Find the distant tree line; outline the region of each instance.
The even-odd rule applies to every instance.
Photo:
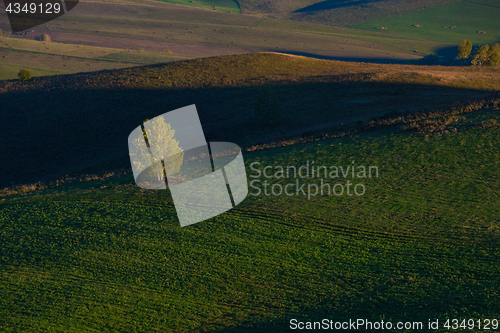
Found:
[[[473,50],[472,42],[468,40],[463,40],[460,44],[458,48],[458,58],[465,62],[471,57],[471,64],[474,66],[500,66],[500,44],[498,43],[493,44],[489,45],[485,44],[477,47]]]

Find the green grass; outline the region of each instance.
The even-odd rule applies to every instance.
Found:
[[[309,11],[289,14],[286,18],[296,21],[305,21],[319,24],[341,26],[348,26],[386,18],[397,17],[405,14],[417,12],[422,9],[437,7],[456,2],[461,0],[420,0],[416,1],[394,0],[383,0],[332,9],[328,9],[316,11]],[[341,2],[333,0],[334,1],[324,1],[326,8],[329,2],[335,4]]]
[[[223,12],[241,13],[238,2],[233,0],[156,0],[169,3],[175,3],[181,5],[191,6],[220,11]]]
[[[379,165],[381,177],[366,181],[367,193],[360,197],[317,196],[310,201],[301,196],[261,197],[250,196],[236,208],[215,218],[184,228],[179,227],[169,192],[139,190],[129,175],[50,188],[23,196],[0,199],[0,316],[4,331],[25,331],[120,332],[143,331],[183,332],[224,331],[247,332],[279,332],[287,330],[291,318],[306,320],[366,318],[375,321],[422,321],[451,318],[498,318],[499,237],[498,222],[500,199],[496,191],[500,183],[499,127],[482,127],[483,120],[500,119],[500,111],[490,109],[463,116],[455,125],[459,133],[428,137],[409,132],[377,131],[353,137],[316,142],[284,148],[244,154],[248,175],[252,174],[249,164],[257,161],[265,165],[302,165],[313,159],[317,165],[350,165],[354,159],[357,165]],[[332,184],[343,180],[329,179]]]
[[[415,1],[402,4],[400,0],[385,0],[364,5],[306,13],[290,13],[300,8],[301,3],[293,1],[267,3],[260,1],[242,2],[242,8],[257,13],[265,13],[273,15],[242,15],[157,2],[134,1],[134,7],[126,6],[120,1],[99,3],[81,2],[81,15],[77,12],[68,19],[57,19],[38,29],[48,29],[60,38],[72,41],[91,38],[99,40],[111,49],[115,47],[135,49],[142,47],[136,44],[144,43],[148,45],[165,45],[164,49],[171,49],[175,53],[196,56],[209,56],[234,53],[274,51],[354,61],[397,62],[414,62],[431,52],[454,57],[456,46],[463,38],[469,38],[477,44],[489,42],[496,38],[496,7],[464,2],[448,4],[457,0]],[[434,23],[437,16],[447,17],[446,21],[460,21],[457,29],[444,29]],[[375,30],[375,19],[388,18],[379,24],[392,24],[388,30]],[[81,70],[96,69],[105,69],[104,64],[78,64]],[[350,26],[368,21],[355,29],[330,26]],[[415,28],[411,25],[422,21],[426,21],[422,28]],[[479,29],[487,30],[488,34],[476,34]],[[1,16],[0,24],[7,24],[6,17]],[[108,70],[120,67],[110,63]],[[48,58],[45,62],[62,63]],[[130,44],[122,44],[127,39]],[[311,1],[302,5],[311,5]]]
[[[392,18],[373,21],[350,27],[353,28],[372,31],[377,27],[387,27],[387,30],[379,30],[381,35],[386,34],[396,35],[438,42],[458,44],[465,39],[471,40],[476,45],[481,44],[498,42],[500,30],[497,19],[500,14],[500,8],[480,4],[466,1],[460,2],[439,7],[426,9]],[[443,28],[443,26],[458,26],[455,28]],[[414,24],[422,25],[419,28],[413,27]],[[486,31],[486,34],[479,34],[478,31]]]
[[[67,74],[68,72],[47,69],[21,65],[16,65],[1,63],[0,66],[0,80],[7,80],[18,79],[17,75],[20,69],[26,69],[30,70],[33,76],[57,75],[60,74]]]
[[[199,46],[205,48],[210,52],[210,48],[217,48],[224,52],[275,51],[303,53],[322,56],[351,58],[370,57],[382,59],[386,58],[401,60],[417,59],[418,55],[413,54],[414,41],[388,36],[374,42],[379,43],[378,48],[373,48],[373,39],[367,38],[357,31],[342,30],[339,34],[332,30],[325,33],[318,33],[314,30],[325,30],[307,25],[289,23],[274,19],[274,25],[268,18],[263,22],[252,17],[239,20],[239,16],[227,14],[227,18],[215,16],[211,17],[203,11],[189,10],[183,10],[178,16],[169,21],[165,19],[159,20],[148,18],[148,22],[136,19],[109,18],[103,23],[103,19],[91,17],[74,17],[78,24],[67,23],[53,28],[69,33],[81,33],[98,36],[130,38],[172,43],[172,47],[179,43]],[[99,28],[99,34],[94,33]],[[422,40],[416,42],[422,45]]]
[[[472,0],[472,2],[474,2],[478,3],[491,5],[496,6],[500,6],[500,5],[497,0],[480,0],[476,1]]]
[[[181,60],[192,59],[192,56],[188,56],[162,52],[158,52],[139,50],[127,50],[98,47],[57,43],[44,43],[36,41],[13,38],[4,38],[0,42],[0,57],[3,61],[1,79],[15,79],[17,72],[13,73],[15,68],[19,67],[34,68],[34,76],[82,72],[94,71],[106,69],[114,69],[147,64],[164,63]],[[33,66],[27,66],[24,64],[30,64]]]
[[[267,53],[197,59],[166,64],[54,77],[35,78],[25,82],[18,81],[2,82],[0,86],[3,108],[9,111],[1,114],[0,122],[12,124],[2,131],[1,160],[0,187],[53,179],[69,174],[115,170],[129,166],[126,149],[120,140],[145,119],[151,119],[165,111],[197,103],[207,138],[212,141],[225,140],[247,147],[268,142],[301,137],[311,133],[328,133],[359,122],[367,123],[372,119],[403,110],[411,113],[447,107],[452,103],[485,97],[498,91],[499,77],[495,68],[463,67],[459,68],[345,63]],[[256,126],[253,111],[262,84],[272,84],[285,113],[285,122],[273,131]],[[43,119],[32,120],[32,109],[45,115]],[[22,145],[25,149],[18,151],[8,147]],[[22,104],[18,95],[23,93]]]
[[[463,115],[451,125],[458,132],[444,135],[417,134],[412,132],[402,134],[391,130],[383,131],[378,135],[361,134],[339,140],[273,149],[261,153],[262,165],[303,166],[308,161],[315,166],[341,166],[358,165],[379,167],[380,178],[366,179],[348,176],[352,183],[363,183],[367,189],[367,194],[361,197],[344,198],[323,196],[312,196],[309,201],[303,195],[287,197],[257,196],[252,205],[278,211],[348,224],[353,227],[376,229],[385,232],[400,230],[411,230],[417,234],[450,235],[456,236],[464,232],[462,228],[469,228],[471,233],[498,230],[500,197],[496,189],[500,183],[500,173],[495,166],[499,162],[500,154],[498,139],[500,132],[499,126],[482,127],[493,119],[500,124],[500,109],[477,112]],[[271,184],[288,184],[290,179],[274,177],[267,181]],[[331,184],[346,182],[341,175],[339,179],[325,179]],[[301,183],[308,181],[318,185],[321,180],[317,177],[309,180],[300,179]],[[266,180],[264,176],[259,176],[261,184]],[[257,171],[250,171],[252,175],[258,176]],[[253,193],[259,192],[254,188]]]
[[[83,58],[96,58],[104,56],[112,52],[116,52],[116,49],[81,45],[66,44],[54,42],[50,43],[16,38],[3,38],[0,42],[0,47],[3,51],[11,49],[20,51],[46,53],[53,55],[59,55]]]
[[[132,50],[130,51],[123,51],[112,53],[108,55],[100,57],[99,59],[106,60],[116,61],[133,64],[142,64],[140,65],[149,64],[167,63],[170,62],[191,59],[195,58],[192,56],[180,55],[164,52],[158,52],[139,50]]]
[[[436,49],[447,47],[450,45],[392,35],[382,35],[376,32],[367,33],[356,29],[351,29],[248,15],[243,15],[224,13],[168,4],[147,5],[135,6],[140,14],[121,4],[81,3],[85,11],[80,15],[72,15],[70,20],[61,19],[50,22],[40,29],[50,28],[53,34],[63,36],[73,36],[68,41],[80,40],[84,34],[85,38],[105,39],[107,48],[141,48],[136,43],[163,44],[165,49],[170,49],[175,53],[200,56],[267,51],[276,51],[349,60],[368,61],[414,61]],[[118,43],[113,46],[114,40],[130,40],[129,44]],[[420,53],[413,53],[416,48]]]

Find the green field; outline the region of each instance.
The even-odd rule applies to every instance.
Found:
[[[0,56],[2,60],[0,72],[0,80],[17,78],[17,73],[20,68],[30,69],[35,76],[82,72],[121,68],[133,66],[176,61],[190,59],[195,57],[169,53],[139,50],[124,50],[91,46],[56,43],[45,43],[37,41],[14,38],[3,38],[0,42]]]
[[[246,148],[264,143],[341,130],[343,125],[354,126],[360,121],[365,124],[375,118],[404,111],[412,113],[447,107],[454,103],[478,99],[495,94],[500,83],[498,68],[450,67],[421,67],[397,65],[362,64],[329,61],[267,53],[217,57],[92,73],[36,78],[27,82],[13,81],[0,83],[3,109],[11,111],[0,115],[0,122],[11,124],[2,131],[3,144],[0,148],[1,187],[42,180],[51,180],[68,174],[128,168],[127,148],[120,139],[127,136],[137,123],[154,117],[164,110],[171,110],[195,103],[200,105],[199,113],[208,139],[214,141],[230,140]],[[286,113],[286,121],[275,130],[266,130],[255,125],[253,110],[260,85],[271,83]],[[24,120],[32,118],[32,109],[46,116],[34,122]],[[24,150],[11,150],[11,145],[22,145]],[[19,102],[19,92],[23,92],[23,102]]]
[[[238,2],[233,0],[156,0],[159,1],[178,4],[182,5],[198,7],[206,9],[210,9],[224,12],[235,13],[241,13]]]
[[[10,64],[0,63],[0,80],[5,80],[18,79],[17,75],[20,69],[27,69],[31,71],[33,77],[38,76],[53,75],[61,74],[65,74],[69,73],[60,71],[34,67],[22,65],[14,65]]]
[[[500,67],[446,66],[415,66],[421,57],[432,53],[451,59],[456,56],[458,43],[467,38],[476,45],[499,42],[500,0],[384,0],[350,4],[340,0],[98,0],[80,2],[72,13],[38,27],[30,35],[10,34],[4,8],[0,12],[0,93],[0,332],[163,332],[274,333],[304,331],[290,328],[290,319],[308,322],[326,319],[343,322],[351,320],[422,323],[422,328],[383,330],[391,332],[498,332],[500,315]],[[202,222],[181,228],[170,192],[139,189],[131,173],[127,138],[131,131],[147,119],[195,103],[207,142],[233,142],[242,147],[249,187],[249,196],[234,209]],[[262,127],[254,113],[264,85],[274,93],[285,117],[274,127]],[[306,177],[285,173],[287,167],[315,166],[317,174]],[[34,77],[27,81],[16,80],[19,69],[29,69]],[[33,40],[44,32],[53,37],[51,44]],[[459,329],[445,329],[446,320],[458,319]],[[441,322],[438,329],[428,330],[428,320]],[[375,171],[364,179],[359,167]],[[381,332],[371,328],[351,331]],[[355,174],[345,170],[357,166]]]
[[[449,319],[499,320],[500,232],[500,67],[430,66],[368,63],[375,60],[410,61],[445,48],[454,49],[468,30],[447,29],[451,37],[430,26],[434,15],[457,19],[458,10],[476,8],[475,13],[489,15],[482,5],[463,2],[387,19],[388,31],[359,26],[354,29],[224,12],[230,7],[216,11],[157,2],[114,1],[109,3],[81,3],[81,12],[48,23],[54,42],[47,43],[10,37],[0,40],[0,80],[0,117],[0,171],[0,332],[289,332],[291,318],[306,321],[365,319],[371,321],[422,322],[425,333],[428,321],[439,319],[441,326],[431,332],[450,332],[442,325]],[[207,142],[230,141],[242,146],[250,193],[238,207],[216,217],[181,229],[169,191],[143,190],[133,183],[126,137],[145,120],[190,104],[196,104]],[[350,173],[306,178],[256,175],[266,167],[308,166],[376,167],[377,173],[367,179]],[[284,113],[284,120],[272,129],[260,126],[253,112],[263,85],[270,85]],[[309,5],[314,1],[251,1],[240,1],[242,13],[275,14]],[[363,185],[364,195],[311,193],[322,185],[346,184]],[[235,53],[273,51],[364,61],[340,62],[271,52],[207,57],[234,49]],[[395,14],[402,1],[383,1],[373,15]],[[305,191],[293,188],[292,195],[271,195],[272,191],[297,182]],[[36,77],[28,81],[13,80],[19,68],[30,68]],[[412,35],[396,28],[409,22],[424,36]],[[88,40],[101,46],[77,45],[63,40]],[[362,4],[343,19],[347,22],[363,9]],[[412,2],[408,12],[431,2]],[[411,22],[410,16],[427,18],[429,23]],[[211,2],[180,3],[192,6],[202,6]],[[497,30],[489,30],[482,38],[494,37]],[[480,332],[477,327],[452,331]],[[469,28],[481,20],[472,18]],[[414,328],[392,332],[416,332]],[[296,20],[315,21],[305,16]],[[359,15],[357,22],[370,19]],[[490,324],[490,333],[499,330]]]
[[[53,40],[65,44],[81,44],[92,43],[105,49],[136,50],[143,47],[146,51],[162,52],[166,49],[172,50],[174,54],[182,54],[198,57],[268,51],[273,51],[351,61],[396,62],[415,62],[423,56],[440,49],[452,46],[452,44],[440,43],[418,39],[351,29],[271,18],[261,16],[232,14],[161,3],[135,5],[131,6],[115,3],[95,3],[83,2],[78,5],[79,11],[67,18],[58,19],[38,28],[37,34],[44,32],[52,36]],[[0,18],[0,26],[6,26],[5,16]],[[83,64],[82,71],[87,69]],[[117,68],[110,65],[109,69]]]
[[[379,178],[363,180],[367,190],[364,196],[317,196],[308,201],[303,195],[287,197],[249,196],[240,206],[222,215],[189,227],[180,228],[168,192],[141,190],[134,185],[130,175],[48,188],[23,196],[0,199],[0,295],[0,323],[4,331],[132,332],[137,331],[188,332],[281,332],[287,330],[291,318],[307,320],[364,318],[374,321],[421,321],[426,325],[428,319],[465,318],[498,318],[499,230],[500,197],[497,192],[500,182],[499,126],[483,127],[483,123],[500,118],[500,111],[490,109],[463,116],[454,124],[459,133],[428,137],[409,132],[383,130],[346,138],[309,143],[285,148],[245,154],[248,176],[255,173],[248,167],[253,161],[266,165],[303,165],[309,160],[324,165],[376,165],[381,169]],[[328,184],[344,183],[346,179],[328,179]]]
[[[26,38],[33,38],[42,33],[47,33],[53,36],[54,41],[66,44],[89,44],[87,51],[97,46],[102,47],[96,54],[106,50],[133,50],[143,49],[147,52],[163,52],[169,48],[174,54],[187,56],[166,57],[151,55],[140,57],[123,54],[104,57],[109,62],[89,62],[75,59],[69,68],[64,68],[65,60],[52,56],[37,55],[39,64],[32,64],[22,56],[17,63],[37,67],[70,72],[123,68],[123,63],[109,60],[124,59],[135,64],[148,64],[197,57],[272,51],[337,60],[389,63],[415,63],[424,56],[433,53],[451,59],[456,56],[456,46],[464,39],[471,39],[475,45],[497,42],[498,28],[496,21],[500,8],[491,3],[481,4],[469,1],[446,0],[430,1],[385,0],[331,9],[327,8],[332,2],[325,2],[323,10],[296,12],[315,4],[313,0],[305,2],[295,1],[269,2],[257,0],[240,2],[243,12],[256,15],[242,15],[233,10],[228,12],[234,2],[213,2],[218,10],[213,10],[212,1],[180,2],[176,6],[174,1],[113,0],[101,2],[82,2],[71,16],[57,19],[37,28],[36,33]],[[0,26],[6,30],[8,23],[5,15],[0,17]],[[387,26],[388,30],[375,30],[379,26]],[[446,25],[458,25],[453,29],[441,27]],[[92,54],[83,54],[84,58],[92,59]],[[421,28],[415,28],[412,24],[421,24]],[[476,31],[487,31],[481,35]]]
[[[500,6],[496,7],[482,4],[470,1],[462,1],[457,3],[422,10],[388,19],[372,21],[358,25],[350,26],[352,28],[367,30],[372,31],[377,27],[387,27],[387,30],[376,30],[383,34],[399,35],[411,38],[416,38],[435,42],[459,44],[462,40],[467,39],[472,41],[475,45],[498,42],[500,34],[500,27],[498,23],[498,18],[500,15]],[[456,26],[456,28],[443,28],[443,26]],[[479,34],[478,31],[485,31],[487,34]],[[421,25],[421,27],[413,27],[413,25]]]
[[[400,0],[360,1],[362,2],[352,1],[356,4],[349,5],[350,1],[337,1],[334,0],[330,1],[318,2],[317,6],[320,8],[324,5],[324,9],[320,10],[308,10],[308,7],[302,8],[298,11],[287,15],[285,18],[297,21],[303,21],[325,25],[346,26],[365,23],[370,21],[401,16],[401,15],[416,12],[422,9],[437,7],[456,2],[461,0],[409,0],[411,1]],[[339,4],[338,8],[329,9],[329,5],[334,5]],[[346,3],[346,7],[341,5]]]

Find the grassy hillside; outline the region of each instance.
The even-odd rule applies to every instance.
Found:
[[[228,140],[245,147],[271,141],[305,136],[311,133],[327,133],[359,121],[366,123],[375,118],[407,112],[413,113],[447,107],[456,102],[486,97],[498,91],[499,83],[498,68],[449,67],[427,67],[347,63],[273,54],[246,55],[218,57],[93,73],[36,78],[28,82],[4,81],[0,83],[0,92],[4,111],[0,116],[0,122],[12,124],[1,132],[3,144],[0,148],[1,187],[51,179],[69,174],[120,169],[129,165],[124,138],[145,119],[150,119],[166,111],[192,104],[197,104],[207,138],[212,141]],[[286,122],[270,132],[255,125],[253,110],[260,85],[272,83],[286,115]],[[24,150],[12,149],[22,144]]]
[[[15,79],[19,68],[32,69],[34,76],[94,71],[98,70],[122,68],[132,66],[159,63],[163,63],[194,58],[189,56],[170,53],[139,50],[125,50],[82,45],[75,45],[56,43],[47,43],[31,40],[27,40],[16,38],[3,38],[0,42],[0,56],[2,69],[0,73],[0,79]]]
[[[377,165],[380,169],[380,177],[363,180],[367,190],[364,196],[316,196],[308,200],[303,196],[250,196],[238,207],[215,218],[184,228],[179,228],[173,204],[167,191],[147,191],[136,188],[130,175],[67,185],[54,186],[23,196],[4,197],[0,202],[0,323],[5,331],[135,332],[279,332],[288,331],[290,318],[309,321],[327,318],[338,322],[360,317],[371,321],[421,321],[425,326],[429,318],[441,320],[440,329],[432,332],[446,332],[442,326],[447,318],[498,318],[499,233],[500,179],[499,127],[492,120],[500,121],[500,110],[488,109],[459,116],[452,125],[458,132],[431,136],[413,131],[400,131],[395,127],[345,138],[314,142],[295,146],[245,154],[248,175],[256,175],[249,166],[253,162],[269,165],[305,165],[307,161],[322,165]],[[331,186],[346,179],[325,179]]]
[[[244,15],[226,12],[222,2],[213,2],[218,7],[207,10],[203,6],[212,2],[186,2],[188,6],[166,2],[138,0],[115,0],[95,2],[81,2],[69,15],[35,28],[35,33],[29,33],[25,38],[32,39],[47,32],[55,42],[123,50],[143,49],[147,52],[164,52],[167,48],[177,54],[202,57],[253,52],[274,51],[329,59],[386,63],[411,63],[432,52],[448,57],[456,57],[456,45],[464,38],[472,39],[477,43],[496,41],[496,6],[450,0],[431,1],[389,0],[339,3],[335,1],[314,2],[283,1],[279,2],[241,1],[242,10],[256,15]],[[113,62],[90,64],[76,62],[78,68],[69,72],[86,71],[90,67],[97,69],[112,69],[121,67]],[[441,29],[441,21],[459,22],[457,29]],[[136,63],[145,64],[163,60],[154,55]],[[0,15],[0,28],[8,30],[7,15]],[[40,62],[63,63],[62,59],[46,58]],[[374,30],[379,24],[389,26],[389,30]],[[417,21],[426,23],[420,28],[413,28]],[[477,34],[481,29],[488,34]],[[339,27],[353,26],[357,29]],[[66,69],[48,67],[57,70]]]
[[[37,28],[35,34],[28,34],[27,38],[33,38],[42,33],[48,33],[54,41],[69,44],[81,44],[112,49],[131,50],[143,48],[147,51],[163,52],[168,48],[175,54],[182,54],[200,57],[266,51],[276,51],[342,60],[386,62],[396,62],[415,61],[436,50],[449,47],[449,44],[430,42],[424,40],[357,30],[255,16],[224,13],[177,5],[159,3],[154,6],[149,4],[131,5],[112,3],[95,3],[81,2],[70,15]],[[6,16],[0,16],[0,27],[7,27]]]
[[[18,79],[17,75],[20,69],[26,69],[30,70],[33,76],[41,76],[61,74],[66,74],[66,72],[41,68],[22,65],[23,66],[1,63],[0,64],[0,80],[5,80]]]
[[[388,19],[377,20],[350,27],[367,30],[373,30],[377,27],[387,27],[387,30],[380,30],[381,34],[389,33],[395,35],[399,35],[414,38],[419,38],[432,41],[457,44],[461,41],[465,39],[471,40],[474,44],[489,44],[498,42],[500,34],[500,27],[497,23],[497,19],[500,15],[500,5],[497,7],[470,1],[463,1],[456,3],[434,8],[430,8]],[[478,31],[485,31],[485,34],[479,34]],[[421,27],[413,27],[413,25],[421,25]],[[448,28],[451,26],[456,26],[456,28]]]
[[[159,1],[178,4],[181,5],[191,6],[218,11],[233,13],[240,13],[241,11],[239,7],[238,1],[230,0],[171,0],[157,0]]]
[[[222,12],[241,13],[239,6],[239,2],[234,0],[93,0],[90,2],[99,3],[127,4],[142,5],[146,4],[149,5],[154,5],[158,6],[163,3],[170,4],[178,6],[186,6],[198,8],[206,10]]]
[[[243,13],[263,14],[267,14],[273,17],[322,24],[338,26],[347,26],[384,18],[392,17],[396,17],[406,13],[411,13],[424,8],[438,7],[447,4],[456,2],[461,0],[371,0],[361,0],[341,1],[335,0],[319,1],[315,0],[303,1],[294,0],[290,1],[241,0],[240,4]]]
[[[29,63],[36,77],[28,81],[0,80],[0,132],[0,325],[1,332],[290,332],[290,320],[319,321],[325,318],[340,322],[361,318],[375,322],[422,322],[425,333],[429,319],[441,322],[436,332],[450,332],[443,325],[447,319],[475,320],[471,332],[484,331],[486,320],[499,319],[500,233],[500,68],[420,66],[368,63],[417,59],[423,54],[456,48],[455,43],[479,23],[489,24],[485,40],[496,35],[495,7],[466,2],[413,12],[423,7],[437,6],[454,0],[418,1],[386,0],[327,9],[338,1],[321,2],[319,11],[313,10],[319,1],[239,1],[243,15],[235,13],[233,1],[179,0],[180,5],[158,1],[111,0],[100,3],[80,3],[73,13],[37,29],[37,33],[48,32],[56,42],[48,44],[12,38],[0,40],[0,78],[11,78],[21,65]],[[237,208],[205,221],[181,229],[169,191],[150,191],[137,188],[131,174],[126,137],[145,120],[190,104],[196,104],[207,141],[228,141],[243,146],[246,171],[250,184],[248,197]],[[377,177],[319,176],[308,178],[279,178],[279,173],[269,178],[257,174],[267,166],[376,166]],[[270,84],[284,112],[284,122],[272,129],[259,126],[253,113],[261,87]],[[322,183],[330,185],[363,184],[364,195],[310,193]],[[188,59],[180,53],[196,57],[253,51],[274,51],[364,61],[359,63],[323,60],[269,52]],[[478,15],[445,33],[433,26],[442,20],[461,19],[456,11],[465,9]],[[292,195],[269,195],[273,188],[297,183],[305,184],[304,193],[293,187]],[[386,17],[392,18],[351,28],[326,26],[360,23]],[[386,24],[390,29],[378,32],[372,24]],[[489,332],[498,330],[498,325],[490,322]],[[420,17],[427,19],[423,24],[411,21]],[[0,26],[5,23],[5,15],[0,15]]]

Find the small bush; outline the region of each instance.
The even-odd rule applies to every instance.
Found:
[[[166,53],[172,53],[172,51],[167,49],[165,52]]]
[[[487,121],[483,121],[481,125],[481,127],[485,128],[494,127],[498,126],[498,123],[496,119],[490,119]]]
[[[26,81],[31,79],[32,75],[31,71],[25,69],[21,69],[18,73],[18,76],[20,80]]]
[[[3,35],[3,33],[1,29],[0,30],[0,39],[2,39]]]
[[[257,121],[261,126],[269,127],[273,127],[278,126],[282,119],[282,115],[281,108],[279,102],[274,93],[270,85],[266,85],[261,88],[259,94],[255,108],[254,114]]]
[[[47,42],[51,42],[51,37],[47,34],[42,34],[40,38],[40,41]]]
[[[145,51],[144,48],[139,48],[138,51],[140,52],[144,52]]]

